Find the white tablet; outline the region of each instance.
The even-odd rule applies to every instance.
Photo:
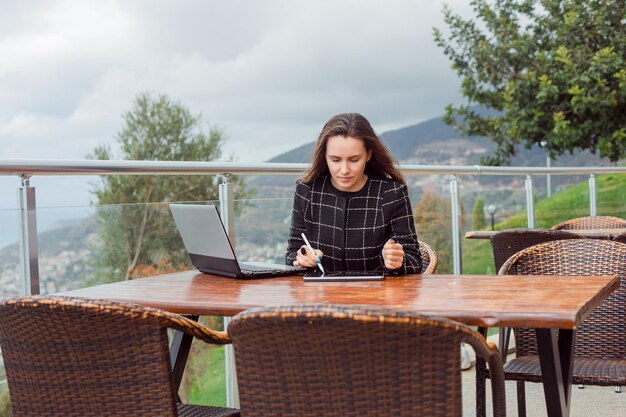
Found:
[[[384,275],[382,271],[341,271],[327,272],[323,275],[319,270],[307,272],[304,276],[304,281],[322,282],[325,281],[371,281],[382,280],[384,279]]]

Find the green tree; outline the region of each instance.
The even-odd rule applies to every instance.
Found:
[[[147,176],[103,176],[92,191],[98,202],[99,242],[95,281],[107,282],[181,269],[187,258],[167,206],[167,202],[182,201],[206,201],[218,199],[220,176]],[[117,136],[120,151],[115,155],[108,145],[97,146],[90,157],[101,160],[117,159],[171,161],[209,161],[219,159],[224,136],[217,128],[209,126],[208,134],[204,130],[201,116],[192,115],[182,104],[173,102],[165,95],[154,97],[147,92],[136,97],[132,109],[123,115],[124,124]],[[251,193],[247,191],[241,178],[232,178],[235,194],[239,198],[248,197]]]
[[[475,199],[472,216],[472,230],[481,230],[486,227],[485,212],[485,201],[483,197],[479,197]]]
[[[413,210],[416,229],[419,239],[427,243],[437,252],[438,258],[438,262],[437,273],[452,273],[452,255],[451,222],[450,223],[451,212],[450,199],[440,197],[433,192],[425,192],[418,201]]]
[[[589,150],[615,161],[626,156],[626,35],[624,28],[625,3],[606,0],[583,1],[579,0],[471,0],[474,16],[461,17],[444,5],[443,14],[450,33],[445,34],[439,29],[434,30],[435,42],[443,51],[462,80],[461,92],[467,99],[467,105],[455,106],[449,105],[446,110],[446,122],[456,127],[464,134],[487,136],[497,144],[496,152],[480,162],[495,165],[507,163],[521,145],[527,148],[545,141],[550,158],[577,150]],[[478,112],[476,104],[485,107],[491,112]]]

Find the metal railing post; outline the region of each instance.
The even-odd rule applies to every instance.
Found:
[[[589,185],[590,212],[590,216],[596,216],[597,214],[596,197],[596,188],[595,175],[591,173],[588,181]]]
[[[225,227],[233,248],[235,247],[235,231],[234,200],[232,186],[229,180],[231,175],[227,173],[223,175],[223,179],[219,187],[220,213],[221,219]]]
[[[36,207],[35,188],[30,186],[29,179],[31,175],[21,174],[21,185],[18,189],[17,193],[20,215],[19,242],[22,291],[24,295],[39,294],[40,290],[38,256],[38,247],[36,217]]]
[[[546,176],[546,177],[547,197],[550,198],[551,196],[551,176],[549,172]],[[548,154],[546,161],[546,167],[549,168],[551,167],[551,159],[549,155]]]
[[[223,223],[232,245],[235,249],[235,226],[234,201],[232,185],[229,181],[230,174],[225,173],[222,182],[219,186],[220,214]],[[235,364],[234,351],[232,345],[225,345],[225,364],[226,394],[227,406],[235,408],[239,408],[239,400]],[[226,331],[231,321],[231,317],[224,317],[224,328]]]
[[[453,274],[462,274],[462,258],[460,235],[460,212],[458,194],[458,183],[456,175],[454,175],[450,181],[451,209],[451,218],[453,262]]]
[[[535,228],[534,209],[534,202],[533,183],[531,175],[526,175],[525,185],[526,193],[527,217],[527,228]]]

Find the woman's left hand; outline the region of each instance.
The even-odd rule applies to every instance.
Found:
[[[388,269],[397,269],[401,267],[403,263],[404,253],[403,246],[395,241],[390,239],[385,244],[382,251],[382,255],[384,262],[385,267]]]

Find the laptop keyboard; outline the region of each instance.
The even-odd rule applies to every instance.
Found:
[[[245,264],[240,264],[240,268],[242,271],[257,272],[271,271],[275,271],[276,269],[266,267],[262,267],[253,265]]]
[[[280,264],[257,264],[253,262],[241,262],[239,266],[242,274],[247,277],[255,277],[259,278],[288,276],[295,275],[300,275],[307,271],[305,269],[292,267]]]

